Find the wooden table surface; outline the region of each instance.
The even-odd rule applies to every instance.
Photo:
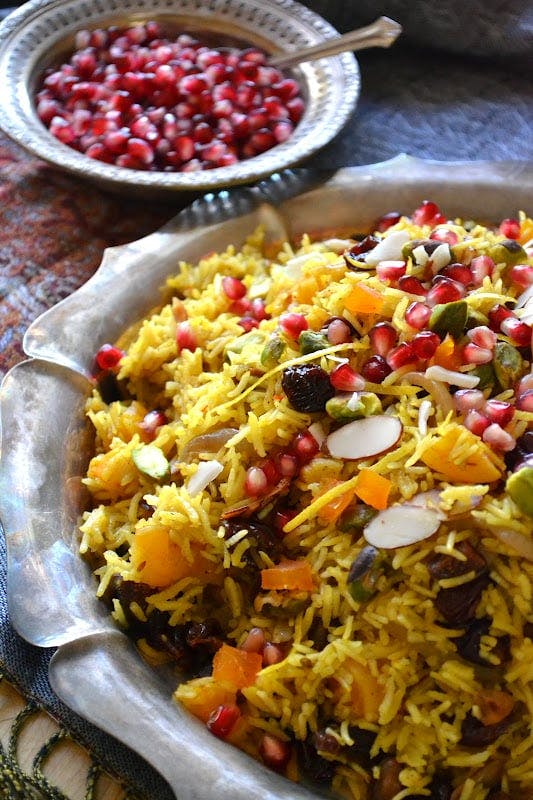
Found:
[[[84,800],[86,793],[86,777],[92,761],[87,752],[71,739],[65,739],[55,746],[44,768],[44,772],[49,781],[63,791],[70,800]],[[40,748],[60,727],[47,713],[38,712],[25,724],[18,741],[18,760],[22,769],[30,775],[33,759]],[[4,679],[0,684],[0,741],[7,750],[11,727],[17,715],[26,705],[27,701]],[[122,787],[111,776],[103,775],[98,780],[96,794],[97,800],[125,800],[126,794]]]

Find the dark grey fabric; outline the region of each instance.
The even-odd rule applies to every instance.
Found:
[[[382,161],[403,152],[421,157],[446,161],[465,160],[533,159],[533,83],[533,6],[526,0],[479,0],[446,2],[435,0],[389,0],[381,3],[362,0],[316,0],[306,3],[343,32],[386,13],[404,24],[404,36],[390,51],[367,51],[358,55],[362,74],[362,95],[355,114],[341,134],[305,165],[329,168]],[[37,698],[91,748],[95,754],[151,798],[162,800],[172,797],[167,787],[145,763],[110,738],[82,721],[54,697],[46,680],[50,651],[40,651],[24,643],[10,627],[6,602],[5,547],[0,535],[0,660],[28,695]]]

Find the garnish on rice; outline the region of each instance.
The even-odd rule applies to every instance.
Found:
[[[533,789],[531,717],[533,713],[533,366],[533,221],[522,214],[491,228],[470,220],[448,219],[435,202],[425,201],[409,215],[386,213],[368,235],[325,239],[304,237],[298,247],[284,242],[274,257],[257,230],[241,248],[208,254],[196,266],[185,264],[166,286],[172,299],[137,328],[127,346],[102,345],[95,358],[95,390],[86,408],[96,431],[96,449],[85,480],[95,504],[83,519],[81,551],[92,560],[99,582],[98,593],[150,663],[174,662],[189,676],[176,689],[175,698],[216,736],[248,752],[274,771],[351,800],[400,800],[417,796],[450,800],[500,800],[529,795]]]

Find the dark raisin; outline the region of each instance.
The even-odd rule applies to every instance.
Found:
[[[353,726],[349,728],[350,736],[354,743],[346,750],[349,757],[366,769],[370,769],[375,759],[371,757],[371,751],[377,735],[375,732]]]
[[[278,562],[283,553],[283,548],[282,541],[277,535],[275,530],[266,523],[243,518],[235,517],[236,518],[222,520],[226,538],[230,538],[234,534],[244,530],[248,530],[247,539],[251,545],[243,555],[243,560],[250,566],[254,568],[261,568],[262,562],[258,555],[258,551],[264,551],[273,561]]]
[[[137,515],[139,519],[149,519],[154,513],[155,509],[152,505],[148,504],[146,500],[142,498],[138,505]]]
[[[494,787],[489,793],[486,800],[512,800],[511,796],[506,792],[503,791],[497,787]]]
[[[97,387],[99,392],[104,402],[107,404],[120,400],[125,399],[126,395],[116,377],[111,371],[105,371],[98,374]]]
[[[292,407],[299,412],[311,413],[324,410],[326,402],[335,395],[335,390],[331,384],[328,373],[319,366],[314,364],[302,364],[289,367],[284,370],[282,378],[282,387]]]
[[[323,730],[318,730],[313,736],[313,744],[317,751],[319,751],[334,755],[338,754],[341,748],[341,746],[335,737]]]
[[[485,666],[492,664],[480,654],[481,637],[489,635],[491,624],[491,618],[486,616],[470,622],[464,634],[460,637],[454,640],[457,650],[461,657],[470,662]],[[497,638],[496,645],[491,649],[491,653],[499,658],[501,664],[508,663],[511,659],[510,636],[504,635]]]
[[[435,604],[437,609],[448,622],[459,624],[466,622],[474,617],[477,606],[481,598],[483,592],[490,582],[489,573],[483,573],[471,581],[453,588],[440,589],[435,600]]]
[[[460,576],[472,571],[479,573],[483,572],[487,567],[487,563],[484,557],[467,541],[463,541],[456,544],[456,549],[462,553],[467,559],[462,561],[452,556],[439,553],[429,557],[427,564],[430,573],[433,578],[437,580],[451,578]]]
[[[326,646],[328,642],[328,632],[320,619],[315,617],[308,632],[308,637],[313,643],[315,651],[322,651]]]
[[[315,783],[324,785],[330,783],[335,773],[335,766],[333,762],[327,760],[318,754],[311,737],[307,737],[309,738],[302,742],[297,742],[296,746],[300,767],[307,777]]]
[[[533,622],[526,622],[523,627],[523,634],[524,638],[528,638],[532,640],[533,642]]]
[[[450,773],[446,772],[435,773],[429,788],[431,792],[430,800],[450,800],[454,789],[452,782],[452,777]]]
[[[381,763],[379,778],[373,784],[370,796],[371,800],[392,800],[393,797],[404,788],[400,782],[399,775],[402,769],[402,765],[393,758],[388,758]]]
[[[461,738],[460,743],[465,746],[469,747],[484,748],[493,743],[505,732],[510,723],[511,715],[495,724],[489,725],[483,725],[482,722],[469,713],[464,720],[461,727]]]
[[[221,628],[217,620],[213,619],[209,619],[203,622],[191,622],[186,627],[186,644],[193,649],[201,647],[212,653],[219,649],[222,644],[222,633]]]
[[[507,466],[510,470],[514,471],[525,462],[528,462],[533,459],[533,430],[526,431],[526,432],[516,440],[516,446],[512,450],[505,454],[505,461]]]

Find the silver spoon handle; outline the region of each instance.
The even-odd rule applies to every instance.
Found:
[[[397,22],[385,16],[381,16],[373,23],[365,27],[357,29],[341,36],[301,50],[269,57],[269,64],[278,68],[287,68],[302,62],[335,55],[348,50],[358,50],[373,47],[388,47],[393,44],[402,31],[402,26]]]

